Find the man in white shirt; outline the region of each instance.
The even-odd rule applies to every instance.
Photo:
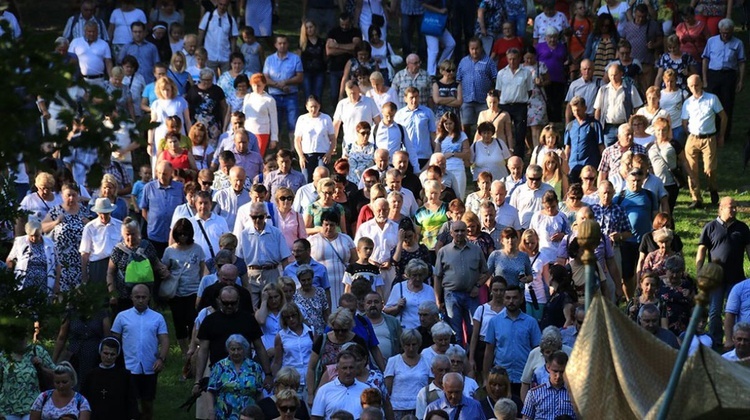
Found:
[[[374,214],[374,218],[362,224],[357,230],[354,240],[356,244],[360,238],[365,237],[370,238],[374,243],[373,252],[369,259],[370,263],[379,267],[381,276],[384,282],[383,288],[384,292],[383,299],[387,301],[395,275],[395,270],[391,263],[390,254],[391,249],[395,248],[398,242],[398,224],[388,218],[389,210],[389,204],[386,199],[381,197],[377,199],[372,204],[372,210]]]
[[[347,97],[339,101],[336,107],[333,118],[334,130],[334,138],[338,138],[339,133],[343,125],[343,141],[342,146],[345,157],[346,151],[346,146],[356,142],[357,136],[356,125],[363,121],[368,122],[371,127],[379,123],[381,119],[380,112],[372,99],[361,94],[360,88],[357,81],[348,81],[345,85],[345,89]]]
[[[574,97],[579,96],[584,98],[586,106],[586,116],[594,117],[594,104],[597,93],[601,84],[601,79],[595,79],[593,75],[594,69],[593,63],[588,59],[583,59],[580,64],[580,69],[581,77],[573,81],[570,85],[567,92],[565,100],[566,104],[565,113],[565,118],[566,124],[571,122],[574,116],[572,109],[569,103]]]
[[[208,54],[208,62],[205,64],[215,72],[219,69],[224,72],[229,70],[229,55],[237,49],[236,40],[239,35],[238,25],[234,18],[227,11],[230,0],[217,0],[216,9],[210,12],[205,13],[199,24],[198,43],[206,49]]]
[[[381,109],[382,120],[380,123],[373,125],[370,142],[374,144],[377,149],[386,149],[391,157],[396,151],[404,149],[412,155],[411,143],[407,142],[405,128],[394,121],[394,117],[397,111],[397,105],[392,102],[386,102]]]
[[[542,182],[542,168],[537,165],[529,165],[526,172],[527,183],[517,187],[511,197],[510,205],[518,210],[518,218],[523,229],[528,229],[532,215],[542,209],[542,198],[545,192],[553,188],[549,185]]]
[[[387,171],[386,176],[386,186],[387,192],[396,191],[402,192],[403,200],[403,204],[401,210],[401,214],[407,217],[413,217],[419,207],[412,191],[402,187],[402,179],[403,177],[401,173],[398,169],[392,168]]]
[[[341,351],[337,357],[337,370],[338,374],[337,378],[320,387],[315,394],[310,415],[312,420],[320,420],[329,419],[332,414],[339,410],[347,411],[353,415],[355,419],[360,417],[362,409],[360,402],[360,397],[363,391],[370,386],[356,379],[355,360],[354,355],[348,351]]]
[[[516,143],[512,151],[515,156],[519,156],[523,158],[525,155],[525,140],[526,136],[528,104],[534,85],[534,80],[530,71],[524,67],[520,66],[522,56],[519,50],[515,48],[510,48],[505,55],[509,64],[498,72],[496,82],[496,88],[500,93],[500,108],[509,114],[514,127],[514,136]]]
[[[494,180],[491,185],[490,195],[495,206],[496,214],[495,218],[496,224],[501,230],[505,227],[511,227],[517,230],[521,228],[518,211],[515,207],[508,203],[509,200],[506,199],[508,194],[506,184],[500,180]]]
[[[216,192],[213,199],[215,204],[214,212],[224,218],[229,229],[233,231],[239,207],[249,203],[251,199],[248,193],[244,188],[246,177],[244,169],[239,166],[235,166],[230,169],[229,177],[230,181],[230,188],[225,188]]]
[[[620,125],[627,122],[636,109],[644,104],[637,90],[636,86],[632,84],[628,85],[623,82],[623,76],[624,72],[621,64],[613,64],[608,67],[607,72],[609,83],[600,87],[594,102],[594,116],[601,124],[604,129],[605,146],[610,146],[617,141],[617,131]]]
[[[738,322],[733,329],[733,337],[734,349],[722,355],[723,358],[732,361],[740,361],[750,358],[750,323],[746,322]]]
[[[110,257],[115,246],[122,240],[121,229],[122,221],[112,218],[111,214],[117,207],[107,198],[97,198],[91,210],[99,216],[97,218],[87,223],[83,230],[79,250],[81,254],[82,272],[81,283],[86,283],[91,279],[96,282],[105,282]]]
[[[74,39],[70,44],[69,51],[75,54],[78,58],[80,71],[85,81],[89,84],[104,87],[106,81],[113,65],[110,47],[108,43],[100,39],[98,34],[99,30],[97,23],[93,21],[89,21],[84,27],[84,36]]]

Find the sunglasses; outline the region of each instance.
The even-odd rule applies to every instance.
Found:
[[[233,301],[226,301],[222,300],[221,303],[224,306],[229,306],[227,307],[236,306],[238,303],[239,302],[235,300]]]
[[[527,179],[530,181],[535,182],[541,181],[541,177],[528,177]]]
[[[362,130],[364,131],[360,131],[359,134],[364,135],[368,135],[372,132],[369,130]]]
[[[282,413],[289,413],[296,412],[297,408],[296,406],[279,406],[279,412]]]
[[[447,69],[443,69],[444,72],[453,73],[457,72],[455,68],[449,68]]]
[[[294,200],[294,196],[283,196],[278,198],[280,199],[278,200],[283,201],[290,201]]]
[[[348,332],[349,330],[350,329],[342,328],[334,328],[333,330],[335,334],[344,334]]]
[[[201,181],[201,184],[205,186],[209,186],[213,184],[212,183],[211,181]]]
[[[264,215],[252,215],[250,216],[252,220],[261,220],[266,219],[266,216]]]

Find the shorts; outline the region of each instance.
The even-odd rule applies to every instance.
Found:
[[[157,374],[131,374],[131,380],[136,390],[136,395],[137,399],[148,401],[152,401],[155,400],[157,383]]]
[[[463,125],[475,125],[478,118],[479,113],[487,109],[487,104],[480,102],[466,102],[461,105],[460,111],[460,115],[461,119]]]

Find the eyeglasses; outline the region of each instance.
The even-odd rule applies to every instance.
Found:
[[[348,332],[349,330],[350,329],[342,328],[333,328],[334,333],[337,334],[344,334]]]
[[[527,177],[528,180],[533,182],[537,182],[541,181],[541,177]]]
[[[225,306],[229,307],[238,305],[238,301],[236,300],[230,301],[226,301],[222,300],[221,303],[224,307]]]
[[[297,408],[296,406],[279,406],[278,408],[280,413],[289,413],[296,412]]]
[[[450,68],[446,69],[443,69],[443,71],[450,73],[455,73],[456,71],[456,69],[454,68]]]
[[[249,217],[253,220],[261,220],[266,219],[266,216],[264,215],[252,215]]]
[[[283,201],[292,201],[294,198],[294,196],[283,196],[278,198],[280,199],[278,200]]]

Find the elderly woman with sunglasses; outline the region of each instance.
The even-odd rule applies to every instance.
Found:
[[[240,334],[233,334],[228,337],[225,344],[229,356],[217,362],[213,367],[209,378],[208,389],[210,397],[213,403],[214,409],[209,416],[209,420],[238,418],[242,408],[257,401],[262,389],[263,379],[263,374],[261,366],[249,357],[250,343]]]
[[[279,229],[281,230],[289,248],[292,249],[294,243],[297,239],[306,238],[307,234],[303,216],[291,208],[295,197],[294,191],[286,187],[281,187],[276,190],[275,196],[277,208],[281,217],[279,221]]]

